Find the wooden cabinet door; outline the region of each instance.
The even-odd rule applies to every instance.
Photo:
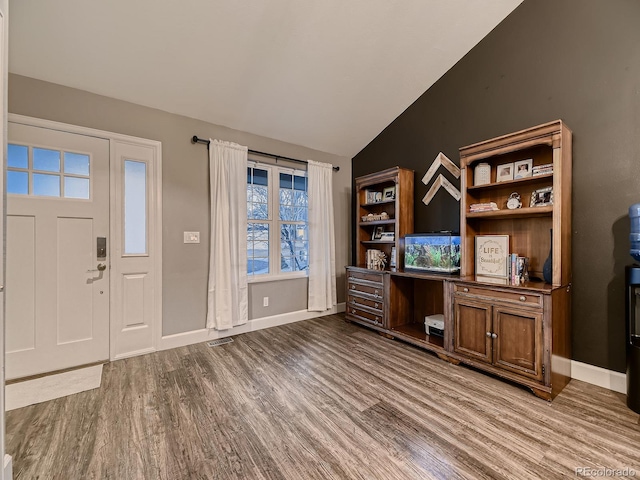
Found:
[[[496,306],[493,311],[494,356],[493,360],[495,365],[500,367],[538,380],[542,380],[542,313],[515,308]]]
[[[474,359],[490,363],[492,362],[492,342],[491,335],[492,309],[491,305],[483,302],[471,300],[454,298],[454,351]]]

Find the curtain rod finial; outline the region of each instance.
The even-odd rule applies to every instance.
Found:
[[[198,142],[198,137],[195,135],[194,135],[191,140],[191,142],[195,144],[196,143]]]

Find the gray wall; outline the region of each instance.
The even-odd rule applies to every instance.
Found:
[[[526,0],[519,7],[353,159],[353,174],[358,176],[395,165],[416,169],[415,231],[459,230],[459,204],[442,190],[427,208],[420,202],[427,189],[419,180],[440,150],[457,163],[459,147],[557,119],[563,119],[573,131],[573,355],[575,360],[619,371],[625,370],[624,317],[624,266],[634,262],[629,255],[627,208],[640,199],[640,2],[635,0]]]
[[[338,276],[338,301],[344,301],[344,265],[348,265],[350,225],[349,208],[351,196],[351,159],[329,154],[142,106],[13,74],[9,76],[9,112],[155,140],[162,141],[163,156],[163,335],[205,328],[208,267],[209,217],[208,159],[206,146],[190,144],[190,138],[194,135],[236,142],[252,149],[300,159],[311,159],[340,166],[340,171],[334,174],[334,206],[336,226],[336,267]],[[306,278],[266,283],[249,284],[249,313],[251,319],[306,309]],[[201,231],[201,243],[197,245],[183,243],[183,231]],[[269,307],[262,307],[263,296],[270,296]]]

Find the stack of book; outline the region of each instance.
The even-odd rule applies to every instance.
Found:
[[[370,249],[366,251],[366,265],[368,269],[379,270],[384,270],[386,263],[386,257],[385,253],[379,250],[374,249]]]
[[[510,281],[511,285],[519,285],[524,282],[529,281],[528,266],[529,262],[529,258],[520,256],[519,257],[517,253],[513,253],[508,256],[508,260],[507,264],[508,268],[508,274]]]
[[[532,170],[532,176],[536,176],[552,174],[553,172],[553,164],[544,164],[546,165],[542,165],[534,166]]]
[[[483,203],[471,204],[470,207],[470,211],[471,213],[480,212],[491,211],[500,210],[495,202],[486,202],[488,203]]]

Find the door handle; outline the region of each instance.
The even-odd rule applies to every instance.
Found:
[[[100,272],[104,271],[107,267],[107,265],[103,263],[99,263],[97,266],[97,269],[89,270],[87,270],[87,273]]]

